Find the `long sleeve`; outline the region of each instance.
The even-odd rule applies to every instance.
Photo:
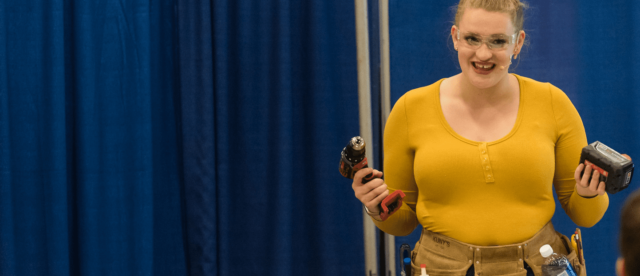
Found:
[[[609,200],[607,194],[591,198],[585,198],[578,195],[575,189],[576,183],[574,177],[575,170],[579,163],[581,149],[587,145],[586,135],[582,121],[577,111],[566,95],[556,87],[549,85],[551,94],[554,115],[556,119],[556,125],[558,136],[555,148],[555,163],[554,186],[560,202],[563,208],[570,218],[578,225],[584,227],[590,227],[594,225],[602,218],[608,207]]]
[[[374,223],[383,231],[391,235],[402,236],[410,234],[418,224],[415,211],[418,194],[418,189],[413,175],[414,163],[414,150],[409,142],[409,130],[405,103],[406,95],[398,100],[393,109],[386,124],[384,134],[384,174],[385,182],[388,186],[390,192],[397,190],[402,190],[406,195],[401,209],[395,213],[386,220],[382,222],[374,220]]]

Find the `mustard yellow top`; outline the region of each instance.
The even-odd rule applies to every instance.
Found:
[[[574,172],[579,163],[581,150],[587,143],[585,131],[579,114],[564,92],[552,85],[516,75],[520,86],[520,102],[516,122],[511,132],[501,139],[491,142],[472,141],[459,135],[448,125],[441,108],[439,90],[442,80],[431,85],[409,91],[397,101],[386,124],[384,135],[384,177],[390,191],[401,189],[406,195],[403,205],[399,211],[383,222],[373,221],[385,233],[402,236],[410,234],[419,223],[428,230],[445,235],[463,242],[482,246],[512,244],[528,240],[552,219],[555,208],[552,187],[555,189],[563,208],[571,219],[579,226],[590,227],[596,224],[603,216],[608,206],[608,195],[591,198],[582,198],[575,190]]]

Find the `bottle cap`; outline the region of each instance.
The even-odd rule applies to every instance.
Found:
[[[554,253],[552,247],[550,245],[546,244],[540,248],[540,252],[542,256],[542,257],[546,258]]]

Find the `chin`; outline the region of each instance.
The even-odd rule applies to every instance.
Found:
[[[480,89],[487,89],[493,87],[497,85],[499,81],[498,81],[494,79],[470,79],[470,83],[476,87]]]
[[[477,74],[472,71],[470,72],[463,72],[463,74],[470,84],[480,89],[487,89],[495,86],[507,77],[508,73],[506,71],[502,72],[492,72],[487,75],[483,75]]]

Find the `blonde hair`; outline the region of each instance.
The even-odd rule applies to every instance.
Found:
[[[501,12],[510,15],[513,24],[517,32],[523,30],[524,18],[524,11],[528,6],[527,4],[519,0],[460,0],[460,1],[457,7],[455,18],[455,25],[458,26],[461,18],[466,8],[480,8],[492,12]]]

